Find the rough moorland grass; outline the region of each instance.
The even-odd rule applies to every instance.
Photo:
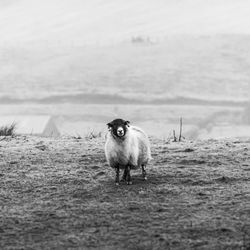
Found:
[[[139,171],[134,170],[132,174],[133,186],[122,183],[118,186],[114,185],[115,172],[106,164],[103,146],[105,141],[103,137],[91,140],[71,138],[44,138],[32,136],[14,136],[0,141],[0,249],[69,249],[152,250],[173,249],[177,250],[188,249],[217,250],[250,249],[250,221],[249,212],[250,182],[250,139],[240,140],[218,140],[170,142],[151,138],[153,160],[147,167],[148,179],[145,183]]]
[[[82,136],[78,134],[74,136],[72,136],[73,139],[77,139],[79,140],[85,138],[83,139],[90,140],[98,138],[101,138],[102,136],[102,132],[99,132],[91,131],[87,133],[83,136]]]
[[[12,123],[12,124],[8,126],[4,126],[0,127],[0,136],[13,136],[15,133],[16,128],[16,124],[14,123]]]
[[[99,138],[103,137],[102,136],[102,132],[99,132],[91,131],[85,135],[85,139],[90,139],[88,140]]]

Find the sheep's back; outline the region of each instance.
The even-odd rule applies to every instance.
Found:
[[[131,128],[136,136],[136,137],[138,141],[139,152],[138,159],[138,165],[146,165],[151,158],[150,142],[149,141],[147,134],[141,129],[137,127],[133,126],[131,126]]]

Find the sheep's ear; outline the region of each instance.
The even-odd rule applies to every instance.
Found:
[[[130,121],[125,121],[125,125],[129,127],[130,125]]]
[[[113,124],[111,123],[107,123],[108,129],[109,131],[113,126]]]

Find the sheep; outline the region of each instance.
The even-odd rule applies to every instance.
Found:
[[[122,119],[116,119],[107,124],[109,132],[106,137],[105,149],[105,153],[106,159],[108,163],[111,168],[115,169],[116,173],[115,183],[119,186],[119,175],[120,169],[124,169],[122,181],[127,181],[128,185],[132,184],[130,172],[131,169],[135,169],[142,168],[142,176],[144,180],[147,180],[146,172],[145,168],[151,157],[150,143],[148,137],[145,132],[141,129],[134,126],[130,126],[130,122]]]

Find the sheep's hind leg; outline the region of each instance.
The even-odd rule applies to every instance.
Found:
[[[123,175],[121,181],[126,181],[127,177],[127,168],[125,167]]]
[[[142,170],[142,176],[144,180],[147,180],[147,175],[146,177],[147,174],[145,169],[145,165],[143,165],[141,166]]]
[[[127,184],[130,185],[132,184],[130,172],[131,168],[128,164],[128,166],[126,166],[127,172]]]
[[[119,177],[120,169],[118,165],[115,169],[116,169],[116,175],[115,184],[118,185],[119,185]]]

